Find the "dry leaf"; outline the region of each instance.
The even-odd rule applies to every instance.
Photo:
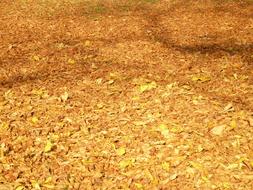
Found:
[[[142,94],[143,92],[151,90],[157,87],[157,86],[156,82],[152,81],[154,82],[147,83],[140,85],[139,90]]]
[[[116,150],[117,155],[122,156],[126,153],[126,151],[124,147],[120,147],[120,148]]]
[[[168,128],[167,129],[167,125],[163,124],[160,124],[158,127],[160,128],[158,129],[165,138],[170,138],[171,136],[171,135]]]
[[[39,61],[40,59],[41,58],[37,55],[35,55],[31,58],[35,61]]]
[[[92,41],[86,40],[83,45],[86,47],[87,47],[91,46],[91,42]]]
[[[16,190],[25,190],[25,186],[21,185],[19,185],[19,186],[14,189]]]
[[[218,135],[219,136],[223,135],[223,133],[226,127],[226,125],[219,125],[221,126],[217,126],[212,129],[211,132],[213,135]]]
[[[144,189],[144,186],[143,185],[139,183],[135,183],[136,188],[139,189]]]
[[[7,131],[9,128],[9,124],[5,122],[3,122],[0,126],[0,133]]]
[[[237,126],[237,122],[234,120],[233,119],[230,123],[231,130],[235,129]]]
[[[64,102],[68,100],[69,97],[68,92],[65,91],[64,94],[63,94],[60,96],[62,101]]]
[[[31,180],[32,187],[36,190],[40,190],[41,188],[39,182],[35,180]]]
[[[176,179],[178,176],[178,174],[174,174],[170,175],[169,179],[171,180],[171,181]]]
[[[202,171],[204,169],[202,165],[202,164],[196,162],[190,161],[191,166],[196,169],[200,171]]]
[[[234,111],[233,105],[234,104],[230,103],[226,105],[224,109],[224,112]]]
[[[165,171],[169,172],[170,168],[170,164],[168,162],[164,162],[162,163],[162,167]]]
[[[68,59],[68,63],[71,64],[75,64],[76,63],[75,60],[71,59]]]
[[[38,117],[34,116],[31,118],[31,122],[34,124],[38,123],[39,120]]]
[[[119,166],[120,169],[124,169],[132,165],[135,161],[134,159],[127,159],[120,161]]]
[[[53,143],[49,140],[48,139],[44,148],[44,152],[46,153],[51,151],[53,146]]]

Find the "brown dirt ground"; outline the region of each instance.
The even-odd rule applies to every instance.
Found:
[[[253,190],[253,6],[252,1],[190,0],[133,0],[129,1],[117,0],[91,1],[85,0],[0,0],[0,7],[0,163],[0,190],[45,189],[65,190],[106,189],[142,189],[165,190],[220,189]]]

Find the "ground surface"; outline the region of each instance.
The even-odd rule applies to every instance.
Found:
[[[253,1],[227,1],[133,0],[129,1],[39,0],[1,0],[0,5],[0,150],[0,190],[45,189],[68,190],[103,189],[163,189],[167,190],[220,189],[253,190]]]

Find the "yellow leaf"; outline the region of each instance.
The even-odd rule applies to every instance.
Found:
[[[66,101],[67,101],[69,97],[68,92],[65,91],[61,96],[61,100],[65,102]]]
[[[71,64],[75,64],[76,63],[75,60],[71,59],[68,59],[68,63]]]
[[[0,132],[4,132],[8,130],[9,126],[9,124],[5,122],[3,122],[0,126]]]
[[[143,185],[139,183],[135,183],[136,188],[139,189],[143,189],[145,187]]]
[[[65,44],[63,43],[60,43],[56,44],[56,47],[59,49],[63,49],[65,46]]]
[[[34,189],[36,190],[40,190],[41,188],[39,182],[35,180],[31,180],[31,183]]]
[[[120,148],[116,150],[117,155],[121,156],[125,154],[126,152],[125,148],[124,147],[120,147]]]
[[[43,89],[34,89],[33,91],[32,89],[32,94],[35,95],[39,96],[41,98],[47,98],[49,96],[47,91]]]
[[[239,164],[235,163],[231,164],[229,164],[226,168],[226,169],[231,170],[235,169],[239,167]]]
[[[196,169],[200,171],[204,170],[203,169],[203,166],[199,163],[191,161],[190,162],[191,166]]]
[[[202,180],[206,183],[209,183],[210,182],[209,178],[205,176],[201,176]]]
[[[21,185],[19,185],[19,186],[14,189],[17,190],[24,190],[25,188],[25,186]]]
[[[46,153],[51,151],[53,146],[53,143],[49,140],[48,139],[44,148],[44,152]]]
[[[140,98],[139,96],[133,96],[132,99],[133,101],[137,101],[141,99]]]
[[[235,129],[237,126],[237,124],[235,120],[232,120],[230,123],[230,125],[231,129]]]
[[[229,182],[225,182],[222,184],[225,189],[230,189],[231,188],[231,184]]]
[[[223,133],[226,127],[226,125],[219,125],[221,126],[217,126],[212,129],[211,132],[213,135],[221,136]]]
[[[180,133],[184,131],[182,127],[172,127],[171,130],[171,132],[176,133]]]
[[[32,123],[35,124],[40,120],[35,116],[34,115],[31,119]]]
[[[52,176],[49,176],[45,181],[44,183],[50,183],[52,180]]]
[[[162,164],[162,168],[168,172],[170,169],[170,164],[167,162],[163,162]]]
[[[109,80],[108,83],[110,85],[114,83],[115,81],[112,79],[113,80]]]
[[[34,55],[32,59],[35,61],[39,61],[40,59],[40,57],[36,55]]]
[[[120,161],[119,166],[120,169],[124,169],[132,165],[135,161],[134,159],[128,159]]]
[[[92,41],[86,40],[83,45],[86,47],[87,47],[91,46],[91,42]]]
[[[253,169],[253,161],[251,161],[250,164]]]
[[[171,136],[167,127],[165,124],[161,124],[157,127],[159,127],[159,130],[164,137],[167,138],[171,137]]]
[[[156,82],[152,81],[154,82],[147,83],[140,85],[139,90],[142,94],[143,92],[151,90],[157,87],[157,86]]]

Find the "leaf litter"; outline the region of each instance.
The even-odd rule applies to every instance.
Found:
[[[0,66],[0,189],[69,189],[208,189],[253,189],[252,178],[253,174],[252,143],[253,126],[252,111],[252,49],[250,45],[253,41],[251,33],[252,23],[250,16],[252,5],[249,1],[229,1],[225,2],[211,1],[190,1],[186,4],[179,1],[90,1],[84,2],[71,0],[61,1],[22,1],[18,0],[14,2],[0,1],[0,21],[1,25]]]

